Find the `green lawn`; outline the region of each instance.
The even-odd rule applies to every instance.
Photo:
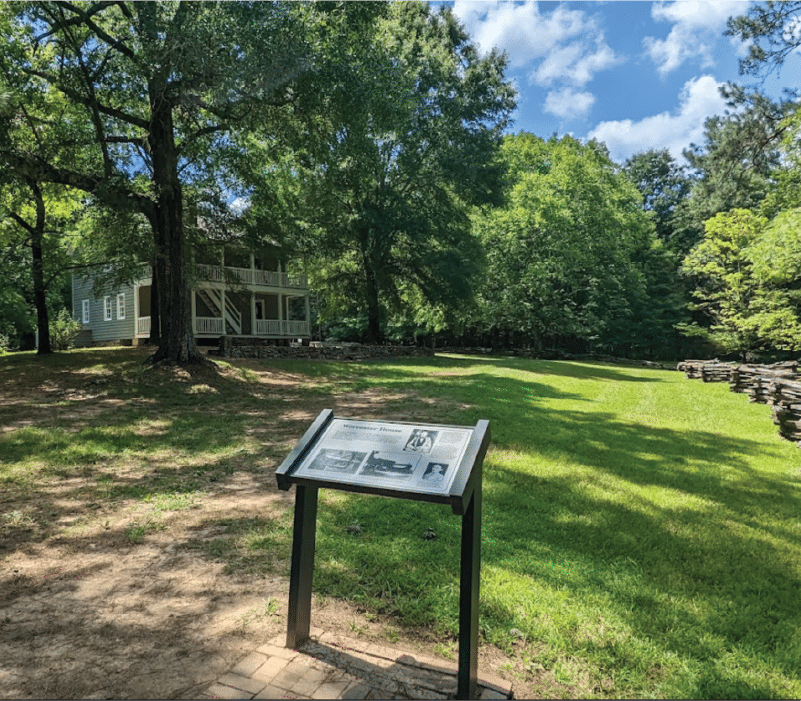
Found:
[[[436,360],[365,365],[349,380],[352,387],[381,386],[439,400],[441,422],[471,424],[481,417],[491,419],[493,442],[485,463],[481,611],[483,638],[511,652],[516,629],[526,637],[525,659],[555,671],[558,680],[600,695],[710,698],[799,697],[801,691],[801,455],[796,447],[779,439],[766,406],[749,404],[745,396],[730,393],[727,386],[688,381],[679,373],[576,363],[441,357]],[[315,588],[323,594],[363,600],[370,610],[393,614],[405,625],[429,625],[449,635],[457,632],[459,519],[435,506],[329,493],[321,508]],[[291,527],[287,515],[283,531],[264,534],[270,545],[288,546]],[[362,535],[343,537],[343,529],[354,520],[365,526]],[[419,537],[431,525],[440,538],[429,542]]]
[[[258,370],[230,372],[226,382],[153,383],[118,351],[97,374],[112,377],[109,394],[127,401],[117,415],[83,427],[18,428],[0,434],[0,489],[35,490],[38,482],[76,472],[96,477],[92,497],[98,501],[130,497],[148,503],[157,526],[159,509],[183,508],[212,481],[224,478],[243,457],[279,461],[309,421],[294,419],[280,441],[253,435],[261,412],[276,419],[310,406],[330,405],[354,393],[372,398],[363,416],[473,425],[481,417],[491,420],[492,443],[485,462],[481,596],[481,638],[522,659],[533,675],[544,666],[573,695],[609,697],[717,698],[799,698],[801,688],[801,451],[778,437],[767,406],[750,404],[726,385],[706,385],[675,372],[584,363],[451,356],[355,364],[265,360],[263,369],[303,380],[281,398],[258,394]],[[457,631],[460,521],[447,507],[322,490],[319,513],[314,592],[360,602],[370,614],[388,616],[401,628],[425,627],[443,638],[447,653]],[[207,555],[259,572],[286,566],[293,518],[289,509],[275,521],[238,522],[234,535]],[[118,479],[108,465],[152,464],[155,459],[172,466],[151,482]],[[0,359],[0,388],[33,360],[10,356]],[[50,363],[83,363],[97,369],[101,355],[69,353]],[[213,425],[207,424],[210,406],[223,407]],[[148,523],[140,523],[131,542],[147,536]],[[0,407],[0,421],[13,419],[16,409]],[[438,534],[434,541],[420,538],[429,526]],[[360,535],[345,531],[355,521],[363,525]]]

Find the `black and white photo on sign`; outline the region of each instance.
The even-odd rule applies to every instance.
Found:
[[[438,434],[438,431],[434,431],[422,429],[414,429],[406,443],[404,450],[409,451],[423,453],[429,453],[431,450]]]
[[[355,474],[359,466],[366,456],[366,452],[359,452],[343,450],[326,449],[322,449],[308,466],[309,470],[320,470],[331,472],[346,474]]]
[[[422,477],[422,480],[429,483],[440,483],[445,479],[449,466],[447,463],[429,462]]]
[[[381,451],[372,451],[360,472],[360,476],[375,477],[403,480],[409,479],[413,473],[419,458],[413,456],[396,453],[388,453]]]

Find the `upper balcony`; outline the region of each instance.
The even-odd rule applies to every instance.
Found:
[[[199,284],[212,283],[216,286],[218,285],[243,286],[249,288],[268,288],[307,291],[308,287],[307,277],[303,275],[290,275],[283,272],[264,270],[256,268],[247,268],[202,264],[194,264],[193,269],[193,277]],[[142,269],[139,284],[147,284],[151,276],[151,269],[148,265]]]
[[[308,288],[306,275],[289,275],[283,272],[271,271],[254,268],[245,268],[200,264],[195,264],[194,269],[197,280],[201,282],[211,282],[219,284],[243,285],[245,286],[299,289],[304,290]]]

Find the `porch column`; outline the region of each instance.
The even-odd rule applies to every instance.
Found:
[[[227,329],[225,319],[225,266],[224,245],[221,249],[221,268],[222,278],[220,284],[220,301],[221,307],[222,329],[222,335],[227,335]]]
[[[285,336],[284,324],[283,303],[284,297],[279,291],[278,298],[278,303],[279,325],[279,336]],[[279,272],[280,270],[280,262],[279,264]]]
[[[311,337],[310,314],[310,300],[308,290],[307,290],[304,298],[305,304],[305,317],[307,325],[307,334]]]
[[[255,296],[255,292],[251,291],[251,333],[253,336],[257,336],[256,321],[256,313]],[[253,265],[253,256],[251,253],[251,268]]]
[[[140,285],[134,282],[134,332],[133,336],[134,338],[133,345],[139,345],[138,337],[139,333],[139,310],[140,306],[139,303]],[[74,301],[73,302],[73,309],[75,308]]]

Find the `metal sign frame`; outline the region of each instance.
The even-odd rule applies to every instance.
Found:
[[[413,432],[470,431],[469,437],[445,489],[428,490],[418,482],[416,488],[404,489],[402,484],[382,486],[353,474],[332,476],[321,469],[319,477],[308,469],[311,457],[321,453],[334,425],[333,410],[327,409],[322,411],[277,470],[276,477],[279,489],[287,490],[295,483],[296,491],[286,647],[295,649],[309,638],[318,492],[321,487],[420,501],[448,504],[454,513],[462,517],[460,578],[459,653],[457,681],[457,699],[475,698],[477,688],[478,619],[481,543],[482,466],[490,440],[489,421],[480,419],[474,427],[402,422],[375,422],[345,419],[352,428],[386,426],[383,430],[397,432],[400,426]]]

